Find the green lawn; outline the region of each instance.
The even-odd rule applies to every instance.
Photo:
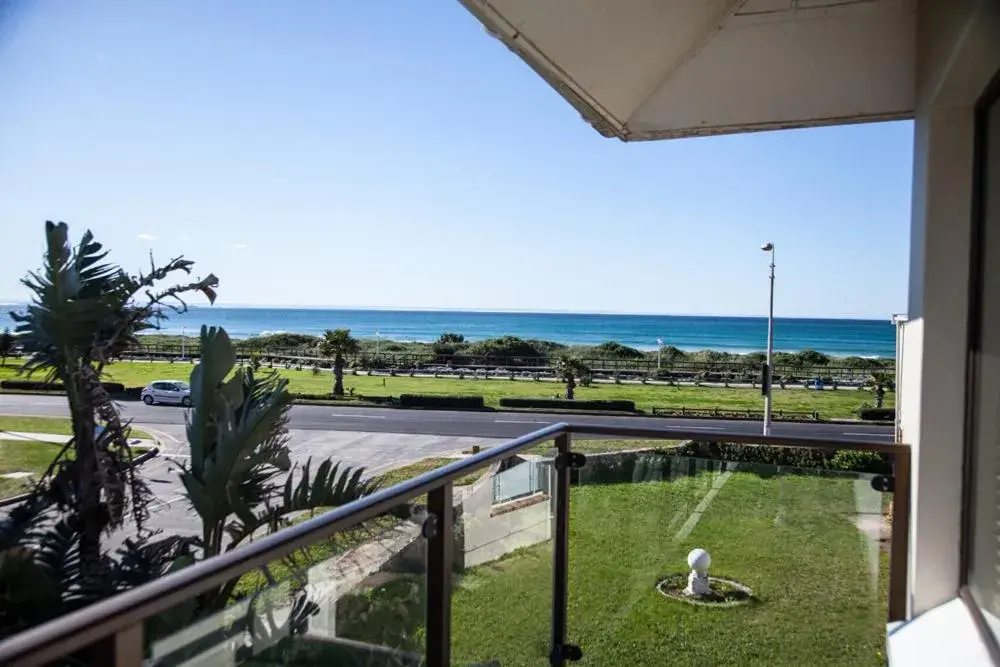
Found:
[[[0,431],[7,431],[37,433],[60,435],[72,435],[71,420],[67,417],[5,416],[0,416]],[[137,428],[131,428],[130,433],[130,438],[153,439],[151,435]]]
[[[32,477],[14,480],[0,478],[0,498],[5,498],[28,491],[46,469],[54,457],[60,450],[59,445],[10,440],[0,440],[0,474],[19,472],[30,472],[35,473]]]
[[[370,397],[397,396],[404,393],[416,393],[446,395],[483,395],[488,406],[497,407],[501,397],[552,397],[560,394],[561,386],[555,383],[500,380],[483,380],[448,378],[425,378],[368,376],[347,374],[344,380],[346,389],[354,388],[355,395]],[[623,384],[598,384],[590,387],[579,387],[576,394],[579,399],[619,399],[635,401],[637,408],[648,411],[655,407],[719,408],[726,409],[763,409],[759,389],[685,386],[681,387]],[[800,389],[782,389],[775,387],[774,392],[774,410],[819,411],[822,417],[854,417],[859,404],[873,401],[872,393],[853,389],[816,391]],[[187,363],[174,363],[122,362],[108,367],[106,379],[123,383],[127,386],[142,386],[159,379],[188,380],[193,365]],[[314,375],[311,371],[277,369],[280,375],[289,379],[291,392],[312,394],[331,392],[332,379],[329,371]],[[11,362],[0,368],[0,379],[15,377],[16,365]],[[894,406],[894,393],[886,395],[885,407]]]
[[[383,487],[391,486],[425,473],[455,462],[455,458],[439,457],[430,457],[402,467],[396,468],[379,475],[378,477]],[[454,482],[454,486],[461,486],[473,483],[486,473],[488,468],[484,468],[476,472],[463,476]]]
[[[44,443],[20,440],[0,439],[0,474],[19,472],[31,472],[35,474],[31,477],[16,479],[8,479],[0,478],[0,498],[5,498],[27,492],[46,470],[54,458],[61,450],[61,445],[53,443]],[[132,451],[137,455],[145,451],[145,448],[136,448]]]
[[[855,482],[848,478],[790,475],[765,478],[749,472],[733,473],[723,484],[717,472],[688,473],[689,459],[674,459],[681,475],[671,482],[611,483],[574,486],[571,501],[569,640],[583,647],[583,664],[602,665],[884,665],[886,554],[876,551],[873,567],[867,545],[855,524]],[[453,659],[460,664],[544,665],[549,641],[552,574],[552,544],[543,543],[457,575],[453,599]],[[422,576],[404,575],[338,604],[337,633],[348,638],[418,650],[424,633],[420,611]],[[710,574],[735,578],[755,590],[750,605],[729,609],[696,607],[662,597],[654,587],[665,575],[686,572],[685,555],[695,546],[708,548],[714,558]],[[719,490],[689,535],[676,536],[715,483]]]

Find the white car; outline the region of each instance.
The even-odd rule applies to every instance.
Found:
[[[191,394],[189,385],[181,381],[155,381],[146,386],[140,394],[142,401],[147,405],[153,405],[154,403],[175,404],[187,407],[191,406]]]

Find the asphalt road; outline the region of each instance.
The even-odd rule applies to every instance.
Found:
[[[714,432],[725,432],[744,434],[760,434],[761,423],[752,421],[567,414],[547,414],[530,412],[484,412],[347,407],[323,405],[294,405],[290,413],[290,428],[302,430],[413,434],[491,438],[512,438],[531,432],[551,423],[565,421],[581,424],[616,424],[661,428],[671,427],[705,432],[707,436]],[[775,422],[772,429],[772,435],[808,437],[847,441],[892,442],[893,428],[859,423],[848,424]],[[0,394],[0,414],[15,415],[67,416],[65,398],[34,395]],[[169,406],[147,406],[138,402],[121,403],[123,415],[138,424],[184,424],[184,408]]]

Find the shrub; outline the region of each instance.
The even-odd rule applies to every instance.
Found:
[[[400,405],[407,407],[423,407],[446,408],[469,409],[480,409],[484,408],[484,398],[481,396],[458,396],[436,395],[408,394],[402,394],[399,398]]]
[[[500,405],[504,407],[562,409],[598,410],[635,412],[635,407],[634,401],[626,400],[570,400],[558,398],[531,398],[508,397],[500,399]]]
[[[314,348],[319,338],[312,335],[289,333],[279,333],[252,337],[239,341],[234,341],[234,345],[237,350],[287,350],[305,347]]]
[[[317,394],[307,393],[292,393],[291,396],[293,400],[297,399],[306,400],[332,400],[333,397],[332,393]]]
[[[892,467],[889,458],[876,452],[844,450],[836,452],[830,459],[829,467],[833,469],[866,473],[885,474],[892,474]]]
[[[893,421],[895,418],[895,408],[878,408],[861,406],[858,411],[859,418],[863,420],[882,421]]]
[[[515,336],[504,336],[497,338],[491,338],[474,343],[468,347],[466,354],[477,357],[502,358],[506,359],[508,363],[515,365],[523,363],[528,360],[546,358],[548,350],[538,341],[525,340]]]
[[[596,346],[595,350],[602,355],[620,359],[640,359],[644,357],[644,353],[638,349],[624,345],[614,340],[610,340]]]
[[[781,466],[826,468],[831,451],[820,449],[809,449],[776,447],[763,445],[750,445],[730,443],[704,442],[690,442],[669,451],[681,456],[750,463]]]
[[[447,332],[440,335],[438,339],[433,344],[433,351],[439,355],[454,355],[464,347],[465,341],[465,335]]]
[[[805,449],[729,443],[703,442],[690,442],[667,451],[675,455],[755,464],[804,468],[816,468],[878,474],[891,474],[890,458],[877,453],[847,450],[838,451],[824,448],[815,448]]]

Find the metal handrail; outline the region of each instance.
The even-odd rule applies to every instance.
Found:
[[[555,439],[561,453],[569,449],[570,435],[607,435],[629,438],[676,440],[715,440],[793,448],[837,449],[875,452],[894,456],[902,465],[902,488],[897,484],[897,494],[908,487],[909,446],[905,445],[810,438],[717,433],[708,434],[679,428],[651,428],[620,425],[571,424],[559,422],[428,472],[269,535],[238,548],[163,577],[137,588],[13,636],[0,643],[0,664],[44,664],[111,636],[132,633],[143,620],[234,578],[286,556],[295,551],[389,511],[423,494],[438,492],[458,479],[542,442]],[[893,551],[902,546],[902,562],[905,567],[906,530],[894,531]],[[908,499],[897,498],[899,516],[908,517]],[[893,558],[893,575],[890,587],[897,581],[905,582],[905,569],[901,579],[896,571],[897,559]]]

